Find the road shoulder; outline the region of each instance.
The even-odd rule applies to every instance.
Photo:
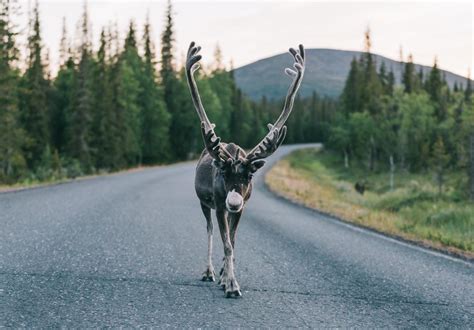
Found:
[[[324,207],[324,203],[316,203],[312,200],[307,198],[308,187],[311,183],[306,178],[291,170],[286,159],[288,155],[276,163],[265,173],[264,180],[264,188],[280,198],[326,216],[336,221],[359,228],[408,244],[434,252],[466,261],[474,265],[474,254],[468,251],[464,251],[455,247],[445,246],[437,242],[418,238],[408,233],[400,233],[399,231],[389,230],[386,231],[369,224],[358,221],[350,216],[350,212],[334,212],[332,208],[328,208]]]

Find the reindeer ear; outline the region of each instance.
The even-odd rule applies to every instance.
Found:
[[[250,172],[254,173],[261,168],[265,164],[265,160],[254,160],[250,165]]]

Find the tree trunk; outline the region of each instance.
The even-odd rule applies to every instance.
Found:
[[[369,171],[374,171],[375,169],[375,142],[373,137],[371,135],[370,139],[369,154]]]
[[[443,175],[443,171],[440,167],[438,174],[437,172],[438,189],[438,193],[441,197],[443,184],[444,179]]]
[[[394,187],[394,178],[395,166],[394,159],[393,155],[390,155],[389,159],[390,163],[390,191],[393,191]]]
[[[346,169],[349,168],[349,156],[347,150],[344,150],[344,165]]]

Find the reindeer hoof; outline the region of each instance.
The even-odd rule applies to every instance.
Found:
[[[239,285],[235,279],[231,280],[228,280],[225,286],[225,297],[227,298],[236,297],[240,297],[242,296]]]
[[[242,296],[242,294],[240,290],[236,290],[232,291],[226,290],[225,293],[225,297],[228,298],[237,297],[235,298],[240,297]]]
[[[225,284],[225,280],[222,279],[222,276],[218,283],[219,287],[220,286],[222,290],[225,290],[226,285]]]
[[[215,282],[215,273],[213,268],[208,268],[204,273],[203,271],[202,277],[202,281],[203,281]]]
[[[224,275],[224,272],[221,272],[220,277],[218,283],[218,285],[222,288],[220,289],[225,290],[226,286],[226,284],[228,281],[228,277],[226,273]]]

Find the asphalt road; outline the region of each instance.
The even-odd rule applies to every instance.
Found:
[[[165,326],[176,327],[419,327],[474,327],[474,269],[472,264],[390,239],[346,224],[292,204],[274,196],[264,188],[262,174],[256,177],[255,190],[242,219],[236,243],[236,275],[242,289],[243,297],[239,299],[226,299],[216,283],[200,282],[200,276],[205,267],[207,245],[205,221],[193,188],[194,163],[184,163],[172,166],[101,177],[65,184],[0,195],[0,326],[19,327]],[[215,266],[218,270],[223,253],[219,235],[215,232]],[[275,160],[298,146],[281,147],[271,162]]]

